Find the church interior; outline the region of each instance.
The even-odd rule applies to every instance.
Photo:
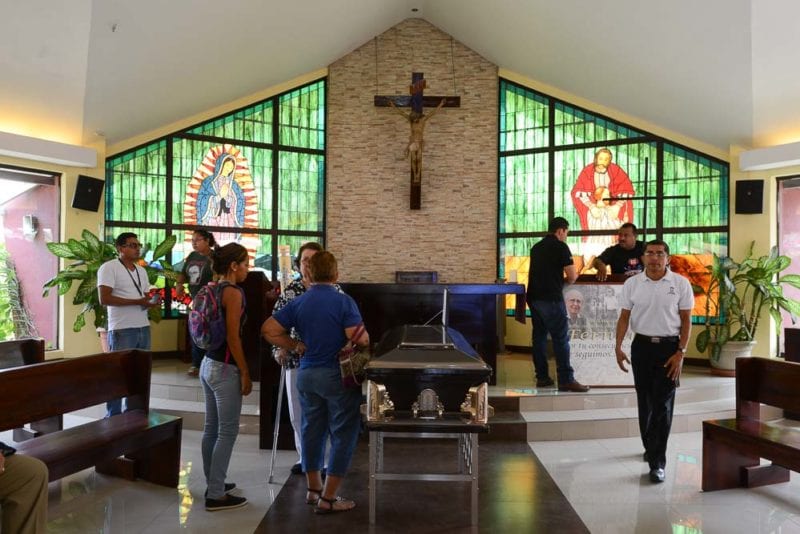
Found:
[[[177,483],[154,483],[132,466],[133,476],[111,476],[108,466],[77,468],[49,483],[47,532],[282,532],[290,529],[440,532],[800,532],[800,484],[796,470],[800,457],[797,393],[762,403],[761,419],[779,420],[783,455],[771,465],[778,483],[705,492],[704,421],[733,418],[741,414],[739,376],[700,341],[719,318],[707,266],[717,258],[788,257],[782,276],[800,276],[800,227],[794,232],[800,200],[800,76],[794,66],[800,6],[788,0],[678,0],[668,3],[441,0],[169,1],[35,0],[4,5],[0,81],[0,308],[8,318],[0,322],[0,377],[34,377],[4,345],[26,337],[42,338],[35,367],[102,353],[105,331],[83,281],[45,285],[74,261],[90,266],[93,239],[111,244],[121,232],[135,232],[144,246],[142,262],[153,273],[150,290],[162,303],[150,325],[152,366],[140,395],[180,433]],[[357,503],[353,512],[318,516],[305,503],[306,479],[289,472],[296,460],[280,370],[259,331],[284,283],[301,274],[290,258],[308,241],[317,241],[336,256],[341,287],[356,300],[375,344],[398,325],[431,323],[449,326],[491,369],[484,392],[491,411],[483,433],[445,434],[397,436],[376,448],[367,418],[342,490]],[[635,223],[640,240],[662,239],[669,244],[672,269],[695,284],[691,331],[672,423],[664,484],[651,484],[643,459],[633,378],[616,368],[614,337],[621,282],[597,283],[593,260],[616,241],[621,224]],[[242,340],[255,385],[245,400],[229,472],[249,506],[216,514],[203,510],[203,390],[195,376],[187,375],[191,350],[186,318],[191,301],[165,280],[187,260],[195,228],[209,228],[221,243],[238,242],[248,251],[247,316]],[[532,245],[544,237],[554,216],[569,221],[568,244],[579,276],[570,344],[577,379],[593,387],[581,394],[537,386],[531,355],[531,311],[525,308]],[[104,403],[80,402],[78,392],[53,391],[17,410],[22,384],[0,390],[0,406],[32,414],[28,424],[58,414],[58,432],[104,418]],[[800,359],[790,305],[761,313],[751,355],[782,364]],[[14,446],[38,431],[14,415],[0,416],[0,441]],[[378,449],[381,468],[400,470],[396,479],[375,477],[373,461]],[[800,285],[786,282],[781,298],[800,300]],[[445,466],[473,477],[422,475]]]

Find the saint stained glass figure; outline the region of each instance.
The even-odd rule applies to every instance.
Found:
[[[242,243],[254,257],[254,245],[244,241],[241,229],[258,227],[258,202],[248,162],[239,149],[229,144],[213,146],[208,150],[187,186],[184,204],[184,222],[211,229],[220,246],[234,241]],[[231,231],[217,230],[220,226]],[[188,240],[192,232],[187,232]]]
[[[613,154],[608,148],[602,148],[596,152],[593,162],[586,166],[579,175],[571,193],[571,198],[580,220],[582,230],[600,230],[615,231],[624,223],[633,221],[633,202],[625,198],[634,196],[635,192],[631,181],[624,170],[612,162]],[[583,241],[587,243],[587,252],[596,254],[615,243],[615,235],[606,236],[584,236]],[[597,248],[597,252],[588,249]]]
[[[197,198],[197,221],[200,226],[211,226],[244,227],[244,208],[245,204],[244,195],[241,188],[234,178],[234,172],[236,168],[236,158],[225,152],[217,158],[213,175],[203,180]]]

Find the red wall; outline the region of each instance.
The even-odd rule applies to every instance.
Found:
[[[46,240],[59,241],[58,187],[54,186],[39,185],[12,199],[2,206],[4,213],[4,237],[7,248],[15,264],[24,302],[29,311],[41,337],[44,337],[48,348],[56,348],[58,336],[57,327],[58,321],[57,292],[53,290],[48,298],[42,298],[42,285],[56,274],[58,267],[58,259],[46,249]],[[31,240],[26,239],[22,233],[22,217],[29,214],[37,218],[37,235]],[[71,325],[73,320],[66,320],[66,324]]]

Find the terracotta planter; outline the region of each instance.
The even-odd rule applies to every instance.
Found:
[[[753,348],[756,344],[756,341],[729,341],[720,349],[720,356],[718,361],[711,359],[711,373],[718,376],[735,376],[735,362],[737,357],[751,357]]]

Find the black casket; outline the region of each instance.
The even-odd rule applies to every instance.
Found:
[[[403,325],[387,332],[376,348],[375,355],[366,366],[367,390],[367,402],[364,411],[368,423],[412,422],[456,421],[472,424],[485,425],[492,410],[488,403],[488,384],[492,370],[480,357],[459,332],[449,327],[435,326]]]

